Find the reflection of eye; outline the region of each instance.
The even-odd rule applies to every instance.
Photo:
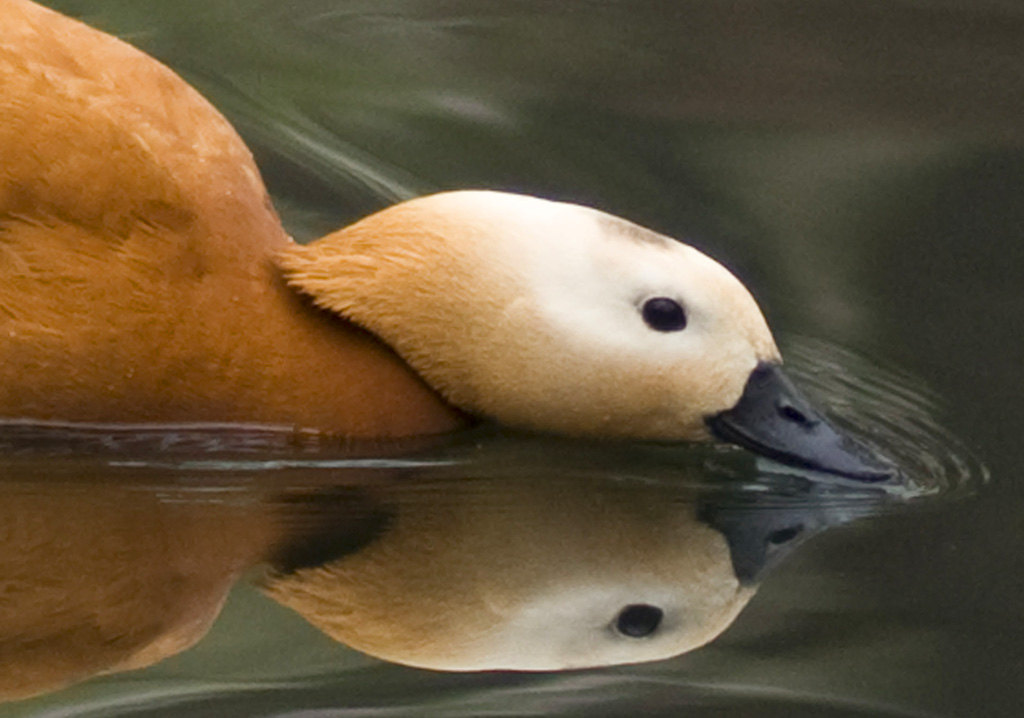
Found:
[[[633,638],[642,638],[653,634],[659,626],[663,617],[663,611],[657,607],[645,604],[633,604],[625,607],[619,614],[615,622],[615,629],[623,635]]]
[[[686,314],[678,302],[664,297],[657,297],[648,300],[643,304],[641,310],[644,321],[651,328],[660,332],[670,332],[679,331],[685,328],[687,324]]]

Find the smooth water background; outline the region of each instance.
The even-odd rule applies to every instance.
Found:
[[[752,287],[777,332],[822,340],[908,371],[935,390],[949,426],[988,465],[993,479],[972,498],[884,515],[818,536],[777,569],[733,627],[713,645],[678,660],[644,666],[552,675],[443,675],[386,665],[345,650],[250,590],[236,591],[211,635],[194,650],[141,673],[116,676],[30,702],[0,707],[0,716],[145,715],[163,716],[678,715],[707,716],[1019,716],[1024,702],[1024,488],[1016,472],[1024,457],[1020,380],[1024,346],[1024,10],[1014,2],[950,0],[890,2],[436,2],[65,0],[50,4],[127,39],[182,72],[234,121],[254,149],[289,230],[309,239],[397,199],[434,190],[471,187],[508,189],[585,202],[691,241],[730,266]]]

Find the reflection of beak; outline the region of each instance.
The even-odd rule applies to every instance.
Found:
[[[820,494],[818,484],[807,483],[799,486],[789,485],[781,493],[771,490],[760,492],[734,492],[710,491],[702,497],[698,507],[698,518],[724,535],[729,545],[734,572],[741,584],[754,585],[797,547],[812,537],[832,528],[876,514],[886,503],[887,494],[880,492],[872,494],[862,489],[848,494]]]
[[[899,472],[891,462],[849,437],[839,433],[815,410],[782,370],[781,365],[762,362],[752,372],[739,401],[733,408],[707,418],[706,423],[717,438],[736,444],[758,454],[792,465],[835,474],[863,481],[881,481],[894,478]]]
[[[810,502],[800,507],[771,507],[718,505],[712,500],[700,507],[699,518],[724,535],[729,545],[734,572],[742,585],[752,585],[762,580],[765,573],[777,564],[797,546],[813,535],[827,528],[827,523],[815,521],[817,513],[826,511]]]

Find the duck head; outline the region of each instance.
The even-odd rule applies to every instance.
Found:
[[[424,197],[391,207],[307,246],[292,246],[278,258],[290,284],[311,297],[316,304],[370,330],[391,346],[449,402],[470,413],[516,427],[570,435],[662,440],[701,440],[715,436],[783,461],[863,479],[882,479],[893,473],[891,467],[833,429],[782,373],[780,354],[758,305],[744,286],[725,267],[688,245],[591,208],[500,192],[462,191]]]

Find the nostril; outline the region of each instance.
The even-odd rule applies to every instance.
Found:
[[[781,545],[790,542],[803,532],[803,525],[797,525],[775,531],[768,535],[767,542],[773,545]]]
[[[808,427],[814,426],[817,422],[808,417],[804,412],[787,400],[784,399],[777,402],[776,407],[780,416],[789,421]]]

